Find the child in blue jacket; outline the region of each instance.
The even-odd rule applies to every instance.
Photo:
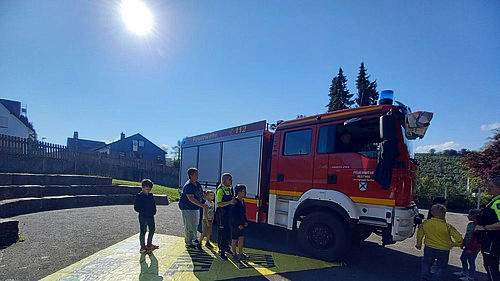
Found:
[[[144,253],[153,251],[155,249],[159,248],[158,246],[152,243],[153,236],[155,231],[155,225],[154,216],[156,213],[156,205],[153,194],[150,192],[153,186],[153,182],[149,179],[144,179],[141,181],[142,191],[135,196],[134,207],[135,211],[139,213],[138,216],[140,228],[139,241],[140,239],[140,253]],[[149,229],[147,244],[146,246],[145,239],[146,229]]]

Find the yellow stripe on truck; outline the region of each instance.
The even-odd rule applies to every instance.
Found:
[[[395,200],[393,199],[372,198],[368,197],[362,197],[350,196],[350,197],[354,202],[358,203],[362,203],[378,205],[393,206],[395,206]],[[280,190],[270,190],[271,195],[272,194],[288,196],[297,197],[301,197],[303,193],[303,192],[292,191]]]
[[[395,206],[395,200],[393,199],[385,199],[375,198],[361,197],[357,197],[353,196],[351,197],[350,197],[354,202],[359,203],[373,204],[378,205]]]

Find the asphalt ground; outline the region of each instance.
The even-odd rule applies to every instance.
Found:
[[[26,240],[12,245],[5,249],[0,250],[0,280],[38,280],[131,236],[138,233],[138,225],[137,216],[132,207],[123,205],[68,209],[23,215],[11,218],[19,221],[21,233]],[[237,280],[365,280],[419,280],[422,251],[415,250],[415,237],[384,247],[379,246],[380,238],[373,234],[363,243],[352,246],[344,260],[346,266],[286,273],[265,276],[241,278]],[[283,229],[261,224],[250,224],[245,240],[245,247],[302,256],[294,235]],[[181,215],[176,202],[166,206],[158,206],[158,212],[156,216],[156,233],[183,237],[183,228]],[[461,251],[458,247],[451,251],[449,266],[444,280],[459,280],[451,273],[461,269],[460,257]],[[467,221],[466,215],[457,213],[447,213],[447,220],[463,234]],[[480,254],[476,262],[478,273],[476,280],[487,280]]]

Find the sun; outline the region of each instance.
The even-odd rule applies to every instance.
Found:
[[[153,16],[151,12],[147,6],[143,2],[139,0],[122,0],[120,7],[121,16],[127,28],[132,32],[139,35],[145,35],[151,32],[153,28]]]

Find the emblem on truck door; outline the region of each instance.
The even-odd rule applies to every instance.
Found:
[[[367,182],[359,182],[359,190],[362,191],[366,191],[367,189]]]

